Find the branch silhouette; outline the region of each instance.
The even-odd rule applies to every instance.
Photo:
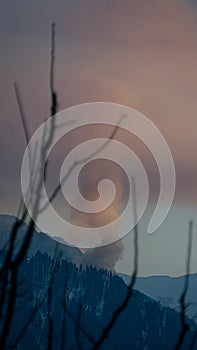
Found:
[[[131,278],[131,280],[127,288],[127,293],[125,298],[121,305],[117,307],[112,316],[111,319],[108,324],[104,329],[100,337],[96,342],[92,348],[92,350],[96,350],[99,349],[108,336],[111,330],[114,326],[118,319],[120,315],[126,308],[131,298],[133,293],[133,289],[135,284],[138,270],[138,254],[139,256],[138,249],[139,251],[138,244],[138,233],[137,214],[137,210],[136,191],[135,180],[133,177],[132,181],[133,195],[133,207],[134,223],[136,223],[135,227],[134,228],[134,269]]]
[[[186,271],[185,282],[182,294],[181,295],[179,301],[181,312],[180,310],[181,324],[181,332],[179,337],[174,348],[174,350],[180,350],[182,346],[186,335],[189,330],[189,326],[186,322],[186,307],[187,309],[186,302],[186,297],[188,289],[189,283],[190,265],[191,259],[192,241],[193,227],[193,223],[191,220],[189,223],[189,229],[188,248],[187,252]]]
[[[8,250],[5,260],[1,268],[0,273],[1,288],[0,291],[1,295],[0,312],[5,311],[4,320],[0,334],[0,348],[4,349],[12,322],[15,306],[17,289],[18,275],[18,269],[30,245],[35,225],[34,221],[37,217],[40,200],[40,195],[43,182],[43,178],[38,171],[38,177],[35,181],[34,185],[36,190],[36,197],[33,203],[33,215],[34,219],[30,219],[29,225],[27,229],[25,237],[21,245],[16,254],[15,255],[14,249],[19,228],[20,228],[27,214],[26,208],[24,208],[21,219],[17,219],[11,231]],[[51,112],[56,112],[57,108],[57,95],[54,89],[54,68],[55,54],[54,50],[55,46],[55,25],[53,22],[51,30],[51,52],[50,75],[51,105]],[[48,148],[52,141],[55,128],[55,118],[51,117],[50,130],[47,139],[44,139],[40,150],[41,156],[41,162],[45,159]],[[26,143],[29,139],[29,135],[27,129],[27,124],[16,82],[14,86],[15,87],[16,97],[22,122],[23,128],[25,135]],[[31,158],[29,158],[30,164],[31,166]],[[6,303],[5,302],[5,297],[7,298]]]

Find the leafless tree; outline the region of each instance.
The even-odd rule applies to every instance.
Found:
[[[21,218],[16,220],[11,232],[10,237],[8,250],[3,264],[0,271],[0,293],[1,297],[0,308],[1,317],[4,321],[1,329],[0,338],[0,348],[4,349],[7,340],[13,317],[15,308],[16,297],[18,278],[18,273],[19,267],[24,258],[27,251],[30,245],[35,225],[36,219],[39,213],[40,195],[43,184],[42,169],[38,169],[38,177],[34,183],[36,194],[33,204],[33,218],[35,219],[30,218],[28,227],[24,239],[21,244],[16,253],[15,248],[16,241],[19,229],[27,216],[27,209],[23,203],[22,208],[23,206]],[[51,33],[51,52],[50,75],[51,108],[51,116],[50,129],[47,136],[45,132],[40,151],[41,157],[41,167],[45,164],[44,160],[45,160],[48,149],[53,139],[55,128],[55,115],[57,111],[57,95],[54,89],[54,68],[55,56],[54,52],[55,48],[55,25],[53,22]],[[17,84],[15,84],[15,92],[21,118],[26,141],[28,144],[29,136],[27,129],[27,125]],[[31,167],[31,154],[29,156],[30,165]]]
[[[51,30],[51,42],[50,65],[50,83],[49,81],[51,98],[50,115],[50,127],[48,132],[44,130],[43,140],[39,150],[41,157],[41,168],[36,170],[38,176],[31,179],[30,188],[34,187],[34,192],[36,195],[33,201],[33,218],[28,218],[28,211],[22,199],[19,208],[19,217],[14,224],[10,236],[7,253],[4,262],[0,269],[0,312],[1,320],[3,320],[0,331],[0,349],[4,349],[8,339],[16,304],[19,268],[30,246],[35,226],[36,219],[46,207],[40,208],[40,197],[43,184],[46,180],[48,168],[45,160],[48,151],[53,139],[56,126],[55,116],[57,112],[58,104],[58,97],[54,87],[55,42],[55,25],[53,22]],[[132,296],[138,272],[138,225],[134,226],[134,269],[128,286],[126,295],[121,305],[117,306],[109,322],[102,332],[100,337],[96,340],[85,330],[80,321],[81,306],[79,306],[79,312],[76,318],[67,310],[65,299],[62,297],[62,304],[64,308],[64,313],[62,331],[61,335],[62,339],[61,344],[61,350],[63,350],[65,337],[64,328],[64,324],[66,320],[65,315],[71,318],[75,325],[75,333],[78,349],[82,350],[82,345],[80,333],[92,344],[92,350],[98,350],[106,339],[123,311],[125,310]],[[175,347],[175,350],[179,349],[183,343],[185,335],[188,331],[188,327],[186,323],[185,308],[185,299],[188,288],[188,283],[190,267],[190,262],[192,239],[192,223],[190,223],[187,268],[187,272],[184,289],[180,299],[182,331]],[[44,299],[47,294],[48,302],[48,341],[47,346],[48,350],[52,350],[53,338],[53,321],[50,307],[52,295],[52,289],[54,278],[56,265],[54,265],[52,277],[46,292],[43,297]],[[24,133],[26,144],[28,145],[30,137],[23,106],[18,86],[15,82],[14,86],[17,103]],[[125,115],[120,117],[119,123],[116,126],[106,142],[91,155],[81,160],[75,162],[67,172],[63,180],[65,181],[77,165],[89,160],[107,146],[110,141],[114,138],[120,125],[121,120]],[[39,309],[43,299],[41,298],[33,310],[32,313],[9,349],[13,349],[19,342]],[[21,241],[20,246],[15,249],[20,228],[27,217],[28,219],[28,224],[24,239]],[[132,185],[133,192],[134,214],[134,222],[137,222],[136,190],[134,178]],[[29,152],[29,168],[33,169],[33,160],[37,151],[35,148],[34,153]],[[56,196],[60,189],[60,184],[58,184],[52,193],[50,200],[51,202]]]
[[[179,300],[180,308],[181,326],[181,330],[179,338],[177,340],[174,350],[180,350],[182,346],[186,335],[189,330],[189,327],[186,321],[186,307],[187,309],[186,301],[186,297],[189,285],[190,264],[191,260],[192,240],[193,223],[191,220],[189,223],[189,229],[188,248],[187,252],[186,269],[185,282],[182,294],[181,295]]]
[[[17,218],[11,231],[8,246],[8,250],[4,262],[0,269],[0,311],[1,319],[3,320],[0,332],[0,348],[4,349],[8,337],[14,313],[17,295],[18,275],[19,266],[20,266],[27,252],[30,245],[35,226],[36,217],[46,208],[39,208],[40,200],[40,195],[43,184],[43,181],[46,181],[48,161],[45,162],[47,152],[52,142],[56,126],[55,123],[55,117],[58,105],[58,98],[54,86],[55,43],[55,23],[53,23],[51,30],[51,43],[50,66],[50,93],[51,97],[50,118],[50,129],[48,135],[46,129],[44,131],[42,143],[39,150],[35,150],[34,149],[35,154],[31,154],[31,152],[28,148],[29,164],[30,170],[35,172],[38,174],[37,178],[30,177],[30,189],[34,188],[34,192],[36,195],[33,204],[33,218],[28,218],[28,212],[22,198],[20,202]],[[17,83],[15,83],[14,88],[20,117],[25,137],[26,145],[28,145],[30,138],[27,122],[21,97]],[[69,168],[63,180],[64,182],[72,172],[76,165],[83,163],[89,160],[107,146],[110,141],[114,138],[119,127],[119,123],[124,116],[121,116],[119,122],[116,126],[106,142],[97,150],[89,156],[81,160],[74,162],[70,169]],[[38,303],[17,338],[10,348],[13,348],[19,341],[38,310],[40,302]],[[16,252],[16,243],[19,232],[19,230],[27,217],[28,219],[28,224],[25,236]],[[53,322],[49,311],[48,316],[49,326],[48,349],[51,349],[52,339],[52,334]],[[41,153],[41,159],[40,163],[41,169],[33,169],[34,159],[36,151]],[[48,309],[50,309],[50,304],[52,285],[53,280],[52,279],[48,287]],[[50,203],[56,197],[60,189],[60,184],[58,184],[50,198]],[[44,165],[44,178],[42,175],[42,168]],[[76,325],[78,325],[78,321],[76,320]]]

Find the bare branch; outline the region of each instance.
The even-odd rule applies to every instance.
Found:
[[[127,288],[127,293],[125,298],[122,304],[117,308],[113,314],[111,319],[108,324],[104,329],[101,336],[100,337],[96,342],[92,349],[93,350],[97,350],[103,343],[106,339],[108,337],[109,333],[114,326],[118,319],[121,313],[124,311],[128,304],[131,298],[133,291],[134,285],[136,281],[137,274],[138,268],[138,232],[137,217],[137,213],[136,192],[135,181],[134,178],[132,182],[133,186],[133,201],[134,205],[133,207],[134,223],[136,223],[135,227],[134,228],[134,268],[130,283]]]
[[[74,317],[71,312],[67,309],[64,300],[62,304],[62,305],[64,309],[65,312],[78,328],[82,334],[86,337],[91,344],[95,344],[95,341],[93,337],[86,331],[80,323],[78,319],[79,318]]]
[[[82,350],[82,346],[81,341],[80,332],[78,327],[76,323],[75,326],[75,337],[77,345],[77,348],[80,350]],[[77,319],[80,324],[81,321],[81,316],[82,306],[81,302],[79,302],[78,311]]]
[[[21,120],[24,133],[26,142],[26,145],[28,145],[30,138],[30,132],[29,134],[27,123],[23,106],[21,97],[19,92],[19,88],[17,82],[14,83],[14,87],[17,103]]]
[[[26,210],[24,210],[22,218],[20,219],[17,218],[12,228],[11,235],[10,233],[9,245],[5,260],[0,270],[0,297],[1,295],[0,302],[0,315],[5,301],[6,294],[8,290],[8,284],[9,286],[8,279],[9,281],[10,268],[12,263],[12,259],[14,254],[15,243],[17,236],[18,231],[20,227],[21,227],[26,216]]]
[[[27,118],[26,118],[23,105],[22,100],[17,82],[14,83],[14,88],[16,99],[20,117],[25,138],[26,146],[28,146],[30,138],[30,134],[28,128],[27,122]],[[25,204],[24,206],[23,196],[20,201],[17,217],[19,216],[22,209],[25,210]],[[29,146],[28,149],[28,155],[30,174],[32,170],[32,169],[31,150]]]
[[[51,56],[50,73],[50,82],[51,100],[51,116],[55,116],[55,115],[57,111],[58,103],[57,99],[57,95],[54,89],[54,73],[55,55],[55,23],[52,24],[51,37]]]
[[[39,170],[37,184],[35,180],[36,197],[33,206],[33,219],[31,219],[27,230],[26,235],[16,256],[14,256],[14,247],[19,227],[22,225],[22,220],[17,220],[12,230],[8,252],[4,263],[1,269],[1,282],[4,276],[1,292],[1,304],[0,311],[2,310],[3,300],[5,300],[6,293],[8,290],[8,301],[6,304],[6,309],[4,321],[0,337],[0,347],[2,350],[5,346],[11,325],[15,308],[17,285],[18,269],[30,245],[35,225],[34,221],[37,218],[43,181],[42,172]],[[55,57],[54,53],[55,45],[55,23],[52,24],[51,47],[51,54],[50,77],[51,103],[51,111],[56,112],[57,104],[57,95],[54,90],[54,63]],[[51,116],[50,131],[47,140],[43,140],[42,146],[40,151],[41,157],[41,167],[43,167],[48,149],[53,139],[55,127],[55,118]],[[15,90],[20,113],[25,134],[26,140],[27,142],[29,139],[22,106],[17,87],[15,84]],[[26,216],[27,211],[24,208],[23,217]],[[10,274],[10,284],[8,281],[8,277]],[[30,162],[30,170],[31,168],[31,160]]]
[[[41,208],[40,207],[39,213],[42,213],[48,206],[56,197],[61,188],[62,184],[64,184],[75,168],[77,166],[81,164],[85,163],[89,161],[95,156],[101,152],[102,150],[106,148],[111,141],[113,139],[114,139],[117,132],[120,126],[122,119],[126,117],[126,115],[122,115],[119,120],[117,124],[109,137],[97,150],[93,152],[89,155],[88,156],[83,158],[84,159],[74,161],[73,163],[68,170],[62,180],[62,183],[59,183],[51,195],[49,199],[45,205]]]
[[[174,348],[174,350],[182,349],[181,348],[183,343],[186,335],[189,330],[189,328],[186,322],[186,301],[185,303],[186,296],[188,289],[189,282],[190,266],[191,257],[192,243],[192,242],[193,222],[191,220],[189,223],[189,230],[188,247],[187,252],[186,271],[185,282],[182,294],[181,294],[179,302],[180,304],[181,312],[180,317],[181,315],[181,325],[182,329],[179,337]]]
[[[55,116],[57,111],[58,103],[57,94],[54,88],[54,74],[55,54],[55,23],[52,24],[51,33],[51,51],[50,74],[50,85],[51,103],[50,114],[51,120],[49,133],[47,139],[45,139],[45,135],[44,133],[44,137],[43,150],[45,154],[47,150],[52,142],[54,134],[55,126]]]
[[[64,286],[62,294],[62,298],[61,302],[63,307],[63,317],[62,322],[61,335],[60,340],[61,338],[60,350],[64,350],[65,346],[65,330],[66,314],[64,310],[65,306],[64,297],[65,299],[65,297],[67,285],[67,279],[65,275],[65,279]]]
[[[48,328],[47,347],[48,350],[51,350],[52,348],[53,341],[54,335],[54,329],[52,313],[52,306],[51,308],[52,302],[52,290],[56,272],[57,270],[58,262],[56,258],[58,248],[58,244],[56,244],[56,246],[53,259],[52,260],[51,275],[50,282],[48,287],[47,300],[47,310]]]
[[[40,299],[36,304],[30,315],[23,326],[21,330],[17,336],[14,342],[10,345],[8,349],[11,350],[17,349],[16,348],[19,342],[25,333],[25,332],[33,320],[36,314],[42,305],[45,301],[49,294],[49,289],[51,288],[54,281],[56,269],[57,269],[57,263],[58,261],[56,260],[57,256],[58,248],[58,243],[55,248],[54,256],[52,260],[51,267],[52,272],[50,282],[43,295]]]

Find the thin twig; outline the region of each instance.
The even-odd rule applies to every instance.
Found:
[[[76,323],[75,325],[75,337],[77,345],[78,350],[82,350],[82,346],[81,341],[80,332],[78,327]],[[77,319],[80,324],[81,321],[81,316],[82,306],[81,302],[79,302],[78,311]]]
[[[66,307],[65,302],[63,302],[62,305],[66,314],[68,315],[70,319],[74,322],[75,326],[77,326],[80,331],[87,339],[91,344],[95,344],[95,340],[94,339],[83,327],[80,323],[78,319],[75,317],[73,315]]]
[[[26,145],[28,145],[30,138],[30,134],[28,130],[27,119],[25,115],[24,109],[23,106],[21,97],[19,92],[19,88],[17,82],[14,83],[14,87],[17,103],[18,107],[23,129],[26,142]]]
[[[51,265],[52,273],[49,285],[46,289],[43,295],[37,303],[34,308],[30,315],[23,326],[21,330],[18,334],[15,340],[8,348],[8,350],[15,350],[19,342],[25,333],[25,332],[33,320],[36,314],[40,308],[46,300],[47,295],[48,297],[49,291],[49,287],[50,289],[52,285],[55,277],[55,273],[57,268],[58,259],[56,259],[57,257],[58,243],[55,248],[54,257],[53,257]],[[55,264],[54,262],[55,259]]]
[[[7,339],[13,318],[16,300],[18,269],[30,245],[35,225],[35,221],[38,215],[38,213],[41,195],[41,191],[43,184],[42,169],[39,170],[38,175],[37,183],[35,183],[36,193],[37,195],[33,204],[33,219],[31,219],[23,242],[15,258],[14,255],[14,246],[18,230],[22,223],[22,220],[19,221],[17,220],[12,231],[10,242],[10,244],[4,266],[1,270],[5,273],[6,279],[3,283],[3,298],[5,299],[6,291],[9,285],[8,297],[8,301],[6,304],[6,310],[3,324],[2,329],[0,336],[0,348],[4,350]],[[57,105],[57,96],[54,90],[54,63],[55,57],[54,53],[55,43],[55,26],[54,22],[52,26],[51,45],[51,54],[50,77],[51,101],[51,111],[56,111]],[[46,157],[48,148],[52,142],[54,134],[55,128],[55,118],[51,117],[50,129],[49,134],[47,140],[43,140],[42,146],[40,151],[41,157],[41,168],[45,162]],[[10,285],[8,282],[8,276],[10,273]],[[20,98],[19,100],[19,106],[20,104]],[[2,296],[2,290],[0,295]],[[26,133],[26,138],[28,135]],[[25,214],[25,210],[23,214]]]
[[[22,127],[24,134],[26,144],[28,152],[28,157],[30,173],[31,175],[32,169],[31,149],[30,147],[29,142],[30,138],[30,134],[28,128],[27,119],[25,114],[21,96],[19,90],[19,88],[17,82],[14,83],[14,88],[16,99],[17,104],[21,121]],[[24,212],[25,209],[24,200],[23,201],[23,196],[22,196],[20,201],[17,217],[19,217],[20,213],[22,211],[22,207]],[[31,185],[30,188],[32,187]]]
[[[58,184],[53,192],[49,198],[49,200],[41,209],[40,207],[39,213],[41,214],[56,197],[61,188],[61,187],[66,181],[76,167],[77,166],[87,162],[90,160],[108,146],[108,145],[115,136],[120,126],[122,119],[126,117],[126,115],[122,115],[119,120],[117,124],[114,128],[111,134],[107,140],[95,151],[86,157],[82,158],[84,159],[74,161],[73,163],[68,170],[63,178],[61,183]]]
[[[181,332],[174,348],[174,350],[182,349],[181,348],[181,347],[184,341],[186,335],[189,330],[188,324],[186,322],[186,301],[185,303],[186,296],[188,289],[189,282],[190,266],[191,259],[192,241],[193,223],[191,220],[189,223],[189,230],[188,247],[187,252],[186,271],[185,282],[182,294],[181,295],[179,301],[181,310],[180,314],[181,320]]]
[[[61,330],[61,334],[60,339],[61,341],[60,346],[60,350],[64,350],[65,346],[65,337],[66,339],[65,332],[65,327],[66,317],[66,313],[64,311],[65,303],[65,299],[64,299],[66,294],[67,284],[67,276],[65,276],[64,289],[63,287],[62,296],[62,300],[61,300],[63,308],[63,317],[61,327],[62,327]]]
[[[47,310],[48,328],[47,347],[48,350],[51,350],[52,348],[54,337],[54,325],[52,311],[52,294],[55,277],[57,270],[58,263],[59,261],[57,259],[58,247],[59,247],[57,242],[54,253],[54,255],[52,259],[51,274],[50,282],[49,283],[47,297]]]
[[[113,314],[111,319],[108,324],[104,329],[100,337],[92,348],[92,350],[97,350],[103,343],[106,339],[108,337],[109,333],[114,326],[118,319],[121,313],[124,311],[128,304],[131,298],[133,291],[134,285],[136,281],[137,274],[138,268],[138,235],[137,214],[136,192],[136,190],[135,181],[134,178],[132,182],[133,186],[133,207],[134,223],[137,223],[134,227],[134,268],[130,283],[127,288],[127,293],[125,298],[121,305],[117,308]]]

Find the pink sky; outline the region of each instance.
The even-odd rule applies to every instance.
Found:
[[[197,142],[196,92],[197,82],[197,7],[193,1],[179,0],[82,0],[52,1],[44,0],[29,2],[25,0],[14,2],[9,0],[0,3],[0,31],[1,63],[0,67],[1,87],[0,101],[1,107],[0,150],[1,173],[0,192],[0,212],[15,214],[21,194],[20,183],[20,170],[25,144],[14,94],[13,82],[18,81],[21,90],[30,130],[32,134],[49,114],[49,92],[48,83],[51,22],[55,21],[57,29],[56,52],[56,67],[55,80],[60,110],[76,104],[95,101],[108,101],[127,105],[140,111],[153,121],[163,134],[172,152],[177,172],[177,186],[175,205],[181,203],[185,208],[191,206],[196,207],[197,193],[197,164],[196,160]],[[152,157],[142,145],[133,140],[132,145],[142,157],[153,189],[158,187],[158,173]],[[176,214],[171,214],[170,223],[176,223]],[[62,150],[56,152],[57,161],[61,160]],[[178,260],[174,273],[180,273]],[[160,272],[165,270],[165,257]],[[180,243],[184,253],[185,240]],[[150,269],[154,273],[154,258]],[[177,256],[181,250],[177,243]],[[157,250],[160,258],[163,251]],[[148,262],[152,260],[145,254]],[[195,260],[193,271],[197,265]],[[76,141],[70,140],[70,144]]]
[[[50,23],[55,19],[57,26],[56,83],[61,109],[79,103],[95,101],[109,101],[128,105],[140,111],[152,120],[164,135],[172,151],[177,171],[177,200],[189,203],[196,203],[197,195],[196,187],[197,183],[196,144],[197,124],[196,120],[197,52],[196,38],[197,32],[197,9],[192,3],[181,0],[153,0],[148,2],[144,0],[123,1],[85,1],[78,3],[74,1],[51,3],[47,8],[45,0],[34,4],[28,4],[23,0],[12,9],[9,1],[1,5],[1,44],[3,48],[1,62],[1,117],[2,123],[0,156],[5,163],[2,176],[3,197],[8,199],[8,188],[20,185],[20,163],[25,147],[19,121],[12,85],[15,80],[19,81],[30,127],[32,133],[48,114],[49,93],[48,88],[49,39]],[[8,135],[14,131],[11,143]],[[40,12],[45,7],[45,18]],[[13,141],[15,145],[13,155]]]

